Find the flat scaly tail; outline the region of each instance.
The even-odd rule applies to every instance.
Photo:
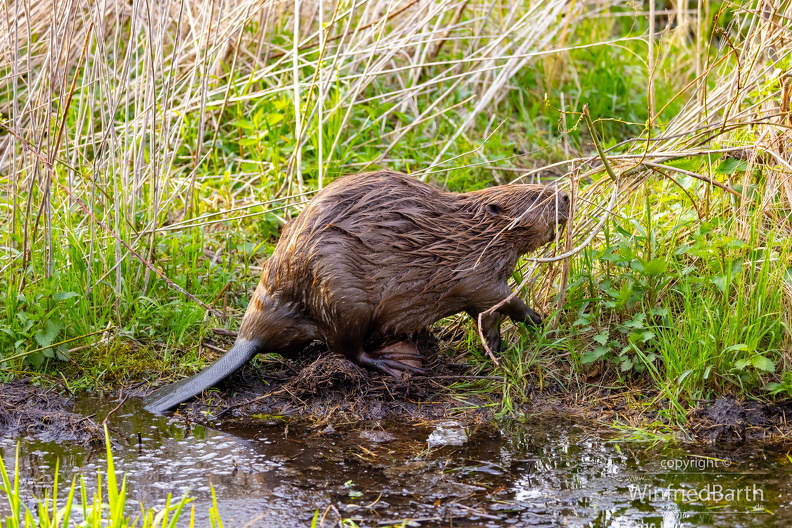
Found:
[[[256,340],[250,340],[238,339],[228,351],[209,367],[199,373],[156,390],[145,398],[145,409],[151,412],[160,413],[167,411],[207,389],[215,385],[241,368],[258,353],[260,343]]]

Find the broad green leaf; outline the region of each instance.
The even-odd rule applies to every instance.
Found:
[[[727,286],[728,282],[726,277],[722,275],[718,275],[711,277],[711,281],[721,293],[726,293]]]
[[[631,319],[625,322],[623,326],[628,328],[641,329],[645,328],[645,322],[646,314],[641,312],[637,314]]]
[[[783,384],[775,382],[772,382],[767,384],[762,388],[765,390],[769,392],[774,395],[780,393],[784,388]]]
[[[698,157],[691,157],[682,159],[669,161],[667,164],[671,166],[694,172],[698,170],[701,166],[702,162],[702,158]]]
[[[665,272],[667,268],[667,264],[665,260],[661,258],[657,258],[643,264],[643,273],[646,275],[651,277],[660,275]]]
[[[641,342],[645,343],[655,337],[654,333],[650,331],[645,331],[641,333]]]
[[[573,326],[585,326],[590,324],[589,318],[591,317],[586,314],[584,314],[573,322]]]
[[[37,331],[34,337],[40,347],[47,347],[52,344],[62,328],[60,324],[48,319],[43,329]]]
[[[615,247],[612,246],[605,249],[603,253],[599,258],[601,260],[615,262],[623,260],[622,256],[614,253]]]
[[[253,130],[256,128],[253,123],[249,120],[243,119],[238,119],[230,122],[229,124],[236,127],[240,128],[244,130]]]
[[[609,331],[608,330],[604,330],[592,338],[601,345],[605,346],[607,343],[609,335]]]
[[[771,373],[775,372],[775,365],[773,361],[766,357],[761,355],[757,355],[752,358],[751,363],[754,367],[760,370]]]
[[[620,369],[623,373],[632,369],[634,365],[632,360],[628,358],[621,363]]]
[[[272,126],[282,121],[284,118],[283,114],[277,113],[272,113],[267,116],[267,121],[270,126]]]
[[[715,171],[716,173],[721,174],[732,174],[736,172],[744,172],[748,167],[748,163],[744,160],[734,159],[730,158],[725,160],[719,164]]]
[[[609,352],[609,348],[602,346],[594,348],[595,349],[584,354],[581,359],[581,364],[587,364],[595,361],[599,359]]]
[[[79,294],[75,292],[57,292],[53,295],[53,299],[56,301],[60,301],[79,296]]]

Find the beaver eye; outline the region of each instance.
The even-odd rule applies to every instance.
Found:
[[[495,203],[490,203],[486,205],[486,211],[489,215],[493,216],[497,216],[501,214],[502,214],[503,210],[502,210],[501,206]]]

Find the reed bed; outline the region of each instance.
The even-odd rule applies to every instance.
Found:
[[[114,370],[124,380],[149,372],[128,355],[167,365],[200,361],[200,337],[243,309],[258,266],[283,224],[319,189],[340,174],[389,166],[457,190],[512,180],[557,181],[575,196],[576,213],[564,237],[544,254],[528,259],[517,277],[520,290],[551,318],[545,331],[521,341],[499,366],[517,387],[560,359],[582,372],[598,364],[624,382],[647,375],[668,399],[699,397],[734,387],[752,394],[787,390],[790,284],[783,275],[792,193],[789,180],[789,1],[728,3],[702,1],[670,11],[640,10],[624,2],[422,0],[333,2],[256,0],[72,1],[6,0],[0,22],[0,182],[2,186],[1,351],[7,376],[71,365],[93,387]],[[717,336],[694,366],[670,349],[702,330],[670,324],[697,302],[705,303],[724,298]],[[750,328],[765,309],[780,323],[759,325],[753,338],[727,332],[722,318],[758,299],[762,302],[738,318]],[[611,100],[604,94],[611,86],[580,86],[600,69],[599,79],[626,79]],[[630,73],[595,61],[622,53]],[[709,278],[694,299],[691,268]],[[136,353],[114,354],[129,345]],[[79,356],[97,366],[78,365]],[[716,260],[721,268],[703,269]]]
[[[25,0],[7,3],[0,33],[0,110],[6,118],[0,145],[0,168],[5,195],[3,234],[7,253],[2,267],[6,309],[16,356],[30,353],[40,363],[56,341],[109,326],[123,326],[140,314],[141,300],[153,310],[159,301],[187,298],[214,317],[226,315],[211,304],[234,293],[222,290],[236,269],[228,260],[222,275],[191,288],[189,266],[209,253],[217,265],[224,246],[268,243],[267,231],[256,243],[256,231],[234,240],[217,231],[245,228],[259,217],[282,223],[332,176],[388,162],[391,150],[417,131],[430,139],[438,121],[451,112],[466,115],[437,154],[437,165],[473,124],[473,118],[504,97],[504,82],[529,59],[553,49],[552,40],[583,12],[560,1],[510,6],[464,2],[338,2],[211,1],[56,3]],[[175,275],[163,253],[176,232],[191,241],[188,253],[176,256],[182,270]],[[369,143],[377,155],[359,159],[350,149]],[[14,326],[17,311],[28,315],[21,328]],[[453,48],[454,61],[440,53]],[[26,295],[32,291],[43,291],[43,297]],[[396,126],[388,123],[401,113]],[[37,307],[52,302],[42,313]]]
[[[670,98],[684,104],[667,122],[660,118],[663,108],[650,112],[643,133],[606,151],[600,148],[596,128],[583,110],[579,125],[586,121],[596,148],[591,155],[556,164],[569,170],[562,176],[578,198],[574,224],[566,242],[567,254],[586,254],[571,273],[568,262],[543,279],[566,285],[570,274],[601,285],[559,294],[558,308],[571,299],[585,306],[574,323],[589,331],[594,343],[582,355],[562,346],[585,365],[608,358],[620,373],[639,373],[651,380],[653,400],[672,421],[684,420],[691,402],[733,392],[752,397],[789,393],[792,352],[789,330],[792,286],[789,281],[791,184],[790,179],[789,44],[790,1],[736,5],[730,23],[706,33],[687,28],[688,46],[704,53],[693,57],[687,66],[697,74]],[[591,298],[599,296],[605,309],[588,307]],[[725,4],[712,14],[715,19],[727,13]]]

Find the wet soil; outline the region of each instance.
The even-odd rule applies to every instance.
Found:
[[[255,416],[303,417],[315,424],[335,425],[363,420],[409,419],[427,421],[453,417],[467,424],[485,423],[494,419],[501,408],[497,395],[491,392],[468,390],[461,394],[458,382],[499,383],[501,378],[471,372],[468,365],[451,361],[440,352],[436,340],[428,336],[419,342],[427,375],[398,379],[377,374],[352,364],[341,356],[317,348],[291,360],[274,356],[253,362],[212,389],[176,409],[174,417],[187,424],[213,425],[236,418]],[[30,436],[43,441],[72,442],[89,445],[103,442],[102,423],[107,417],[100,412],[83,414],[73,410],[74,399],[59,394],[57,386],[42,387],[21,380],[0,385],[0,437]],[[679,440],[714,444],[762,441],[785,442],[792,438],[792,402],[768,403],[740,400],[728,395],[715,400],[699,402],[689,413],[687,426],[679,432]],[[537,415],[579,418],[608,427],[615,424],[639,428],[658,421],[658,415],[642,410],[641,402],[654,397],[645,391],[602,388],[604,384],[597,387],[589,384],[576,393],[563,392],[553,385],[529,394],[529,403],[517,406],[518,415]],[[119,402],[143,397],[152,389],[144,383],[115,394]]]
[[[314,421],[328,422],[395,418],[432,419],[464,414],[471,419],[493,417],[492,398],[470,394],[461,396],[449,388],[459,381],[492,380],[499,378],[469,374],[467,365],[450,362],[436,350],[434,342],[420,343],[425,358],[424,365],[427,375],[399,379],[374,373],[349,362],[342,356],[317,349],[294,360],[270,358],[268,362],[249,365],[219,384],[216,391],[209,391],[178,409],[179,414],[191,420],[205,420],[207,416],[223,419],[259,414],[311,417]]]
[[[770,440],[778,442],[786,442],[792,440],[792,429],[789,422],[792,417],[792,400],[770,404],[756,401],[742,401],[728,395],[711,401],[700,402],[698,407],[690,414],[691,432],[699,440],[710,443],[738,443],[759,440]]]
[[[787,438],[789,406],[741,402],[729,397],[702,403],[690,413],[687,442],[637,441],[613,428],[613,423],[642,425],[656,418],[638,411],[639,392],[586,388],[571,394],[552,386],[530,393],[529,403],[518,409],[523,421],[496,419],[501,403],[489,392],[459,391],[459,381],[490,383],[497,380],[471,372],[424,343],[428,376],[399,380],[368,372],[335,355],[316,350],[293,360],[263,358],[169,415],[152,415],[141,408],[148,387],[124,389],[111,395],[84,394],[66,398],[54,388],[37,387],[24,380],[0,386],[0,453],[8,461],[21,440],[19,472],[26,499],[44,495],[58,464],[64,481],[73,474],[84,474],[89,484],[104,467],[103,424],[108,426],[118,469],[127,474],[131,503],[162,507],[169,494],[195,496],[196,526],[207,526],[213,488],[225,526],[271,528],[312,526],[349,526],[495,527],[572,526],[605,527],[642,526],[787,526],[792,516],[792,473],[785,445],[756,441]]]
[[[101,429],[91,416],[72,412],[72,400],[60,394],[56,385],[47,388],[34,385],[23,379],[0,385],[0,437],[32,437],[43,441],[62,442],[72,442],[87,444],[102,441]]]

